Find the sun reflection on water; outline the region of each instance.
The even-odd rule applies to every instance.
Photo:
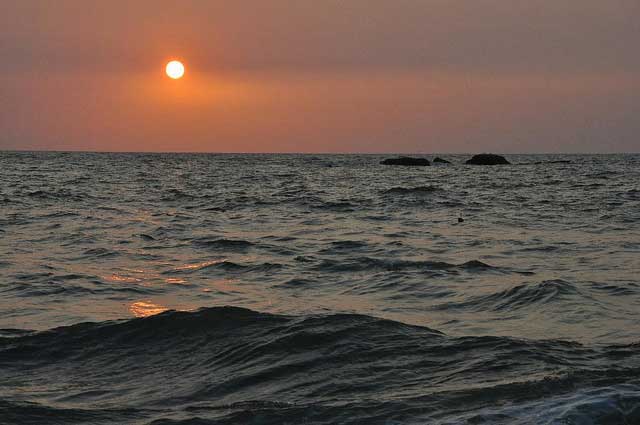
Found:
[[[129,310],[134,316],[139,318],[146,317],[158,314],[168,310],[166,307],[156,304],[149,302],[142,301],[138,301],[131,304]]]
[[[185,279],[179,278],[166,278],[165,281],[165,283],[176,285],[182,285],[187,284],[187,281]]]
[[[119,275],[114,273],[114,274],[109,275],[107,276],[103,276],[104,279],[109,281],[116,282],[136,283],[141,282],[141,279],[127,276]]]
[[[198,270],[206,267],[225,262],[228,259],[224,258],[226,259],[213,260],[202,262],[196,263],[186,264],[182,266],[175,267],[174,270],[179,271]]]

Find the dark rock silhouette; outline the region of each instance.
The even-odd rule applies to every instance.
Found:
[[[466,161],[466,164],[473,165],[509,165],[510,163],[506,158],[500,155],[492,154],[480,154],[472,156],[472,158]]]
[[[439,157],[436,157],[433,161],[433,163],[447,164],[451,164],[451,162],[447,160],[443,159]]]
[[[387,165],[412,166],[429,166],[431,165],[430,161],[425,158],[401,157],[397,158],[392,158],[386,159],[380,162],[380,164]]]

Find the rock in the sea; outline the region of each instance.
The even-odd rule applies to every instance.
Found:
[[[433,163],[447,164],[451,164],[451,162],[447,160],[443,159],[439,157],[436,157],[433,161]]]
[[[472,158],[466,161],[466,164],[473,165],[509,165],[510,163],[506,158],[500,155],[492,154],[480,154],[472,156]]]
[[[425,158],[401,157],[397,158],[392,158],[386,159],[380,162],[380,164],[387,165],[413,166],[429,166],[431,165],[429,160]]]

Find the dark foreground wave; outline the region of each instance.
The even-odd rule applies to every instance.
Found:
[[[5,424],[257,424],[387,424],[412,423],[629,424],[640,423],[640,344],[587,346],[572,342],[548,340],[536,341],[499,337],[451,337],[434,330],[363,315],[286,316],[267,314],[231,307],[219,307],[190,312],[166,312],[153,317],[115,322],[87,323],[36,333],[3,331],[0,341],[0,423]]]

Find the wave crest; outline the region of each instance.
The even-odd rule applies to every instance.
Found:
[[[40,422],[48,415],[62,418],[88,406],[84,413],[98,417],[114,405],[125,405],[135,399],[137,408],[129,412],[113,411],[113,418],[104,423],[127,423],[122,415],[154,420],[195,417],[231,423],[241,417],[251,421],[260,417],[267,423],[285,423],[308,419],[315,423],[342,423],[345,417],[352,423],[371,423],[391,415],[409,423],[419,417],[429,422],[450,414],[448,406],[459,406],[455,414],[484,410],[487,399],[498,404],[530,403],[596,386],[629,385],[640,379],[640,346],[589,347],[563,341],[530,341],[501,337],[451,337],[431,329],[363,315],[341,314],[310,316],[286,316],[262,313],[235,307],[214,307],[192,312],[169,311],[150,317],[117,322],[87,323],[31,334],[0,337],[0,380],[16,383],[20,396],[52,400],[48,406],[31,404],[7,406],[22,416],[27,408]],[[335,406],[335,400],[355,400]],[[32,376],[27,383],[19,377]]]

